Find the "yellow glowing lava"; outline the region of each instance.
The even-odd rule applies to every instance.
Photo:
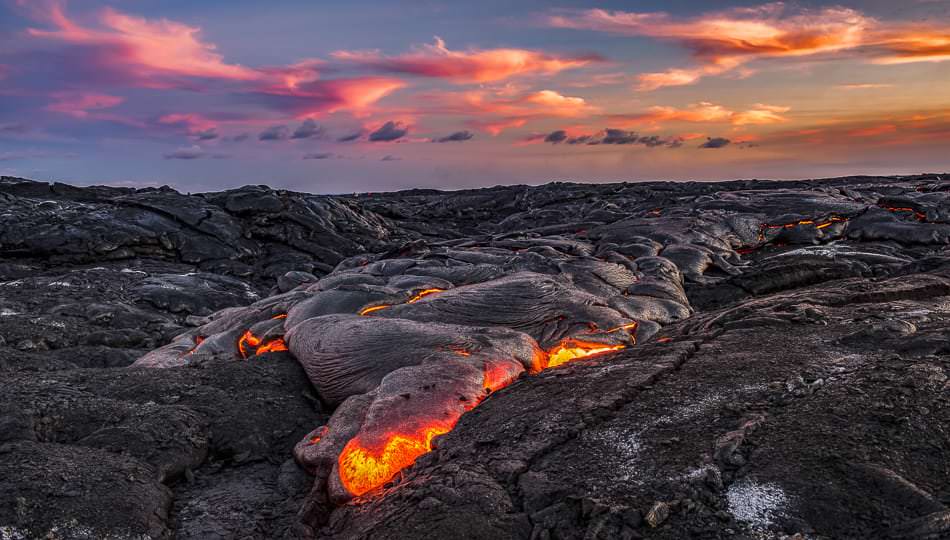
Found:
[[[584,358],[603,353],[624,349],[626,345],[609,345],[601,343],[592,342],[588,342],[572,339],[568,339],[563,341],[548,352],[548,358],[547,367],[550,368],[559,366],[579,358]]]
[[[347,443],[338,459],[340,480],[350,493],[359,496],[389,481],[396,473],[412,464],[418,457],[432,450],[432,441],[434,437],[444,434],[451,430],[452,425],[431,425],[413,434],[396,433],[390,434],[383,448],[378,450],[367,448],[362,445],[359,436],[354,437]]]
[[[389,305],[379,305],[377,306],[373,306],[362,309],[359,313],[361,316],[390,307]]]
[[[426,289],[421,291],[414,296],[408,300],[408,303],[414,303],[420,300],[426,296],[436,293],[443,292],[443,289],[435,288]]]

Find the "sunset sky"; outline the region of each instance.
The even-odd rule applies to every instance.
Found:
[[[555,2],[482,0],[478,2],[350,0],[346,2],[142,0],[88,1],[0,0],[0,71],[0,174],[84,184],[169,185],[186,192],[259,184],[320,193],[391,190],[414,187],[457,188],[558,180],[597,181],[669,179],[791,178],[949,171],[950,167],[950,0],[865,1],[776,3],[695,1]]]

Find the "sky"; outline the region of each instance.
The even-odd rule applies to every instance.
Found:
[[[804,2],[628,1],[469,1],[295,0],[264,2],[245,0],[0,0],[0,174],[85,185],[170,186],[189,193],[257,184],[317,193],[373,192],[413,188],[448,189],[557,181],[717,180],[739,178],[791,179],[866,174],[906,174],[950,171],[950,0]]]

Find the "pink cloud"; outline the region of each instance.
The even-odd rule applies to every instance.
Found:
[[[52,95],[55,101],[47,106],[46,110],[69,115],[78,118],[85,118],[90,116],[90,111],[106,109],[117,106],[123,102],[125,98],[104,94],[80,92],[59,92]]]
[[[585,66],[602,60],[600,56],[592,55],[564,57],[531,50],[506,48],[494,49],[471,49],[467,51],[455,51],[448,49],[441,38],[435,37],[435,44],[427,44],[410,53],[397,56],[386,56],[377,51],[335,51],[331,56],[338,61],[378,71],[445,79],[458,83],[481,83],[498,81],[521,75],[537,74],[548,75]]]
[[[200,114],[192,113],[172,113],[161,116],[157,121],[158,124],[180,127],[184,128],[189,133],[195,133],[215,128],[219,123]]]
[[[291,113],[299,118],[304,118],[344,110],[352,112],[358,116],[365,114],[372,105],[393,92],[406,86],[404,82],[395,79],[374,77],[344,79],[295,81],[293,86],[275,85],[264,88],[255,93],[259,98],[273,108]]]
[[[42,17],[53,29],[28,29],[28,34],[34,37],[95,48],[96,61],[105,67],[124,72],[130,79],[137,80],[141,85],[161,87],[169,84],[165,77],[180,76],[249,81],[260,78],[260,72],[239,65],[226,63],[213,45],[200,40],[200,28],[164,19],[153,21],[121,13],[108,7],[98,14],[98,27],[85,27],[73,21],[67,16],[61,3],[53,2],[32,10],[35,16]]]
[[[469,122],[470,126],[488,133],[493,136],[497,136],[507,129],[517,128],[523,126],[529,121],[525,118],[510,118],[512,119],[492,120],[483,121],[477,120],[473,120]]]

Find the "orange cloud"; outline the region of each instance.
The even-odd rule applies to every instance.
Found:
[[[902,32],[894,32],[883,35],[875,46],[881,56],[872,60],[877,64],[897,64],[917,62],[938,62],[950,60],[950,32],[944,30],[940,31],[924,28],[909,28]]]
[[[528,121],[539,118],[580,118],[600,113],[600,109],[590,104],[584,98],[564,95],[548,89],[532,92],[516,93],[505,87],[500,89],[482,89],[459,92],[434,92],[421,97],[422,106],[412,113],[426,115],[437,114],[444,115],[467,116],[473,118],[467,123],[471,127],[484,131],[492,135],[497,135],[507,129],[524,126]]]
[[[608,116],[609,120],[616,123],[622,127],[628,127],[651,124],[655,125],[664,122],[714,123],[727,123],[738,126],[755,124],[759,125],[780,123],[788,121],[782,114],[789,111],[789,107],[760,104],[755,104],[751,109],[744,111],[733,111],[722,106],[707,102],[700,102],[683,109],[674,107],[660,106],[651,107],[644,113],[631,115],[617,114]]]
[[[636,13],[598,9],[560,11],[547,18],[548,24],[555,27],[590,30],[633,36],[647,36],[676,42],[691,50],[699,63],[697,67],[671,69],[661,72],[640,74],[638,89],[647,90],[692,84],[704,77],[725,74],[757,59],[806,57],[847,52],[867,55],[873,62],[883,64],[950,60],[950,35],[943,29],[898,24],[886,27],[879,21],[856,10],[840,7],[793,11],[780,1],[751,8],[738,8],[709,13],[691,19],[677,19],[666,13]]]
[[[47,106],[46,110],[69,115],[78,118],[85,118],[89,116],[91,110],[98,110],[110,108],[121,104],[125,99],[121,97],[96,93],[74,92],[59,92],[52,95],[55,101]]]
[[[481,83],[498,81],[517,76],[533,74],[555,74],[568,69],[578,68],[602,60],[599,56],[593,55],[562,57],[530,50],[505,48],[481,50],[455,51],[448,49],[441,38],[435,37],[435,44],[427,44],[410,53],[398,56],[384,56],[378,51],[336,51],[330,55],[339,61],[365,68],[379,71],[445,79],[458,83]]]
[[[860,128],[849,131],[848,134],[853,137],[875,137],[896,132],[898,129],[896,125],[892,124],[884,124],[873,126]]]

